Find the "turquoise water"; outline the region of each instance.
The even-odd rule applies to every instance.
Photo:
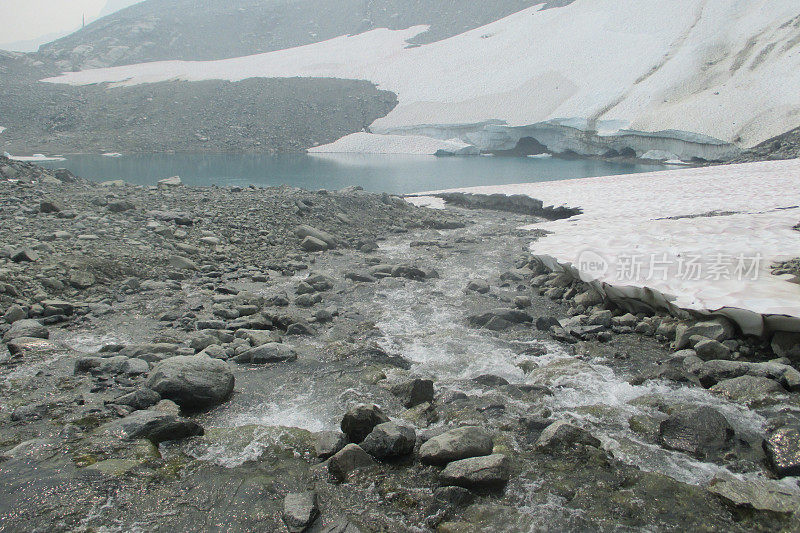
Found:
[[[568,160],[555,158],[487,157],[478,156],[441,158],[426,156],[343,154],[310,155],[300,154],[265,155],[248,154],[150,154],[113,157],[93,155],[68,156],[66,161],[41,163],[49,168],[67,168],[83,178],[100,181],[119,179],[138,184],[155,184],[158,179],[178,175],[186,185],[206,185],[273,186],[285,184],[307,189],[337,189],[357,185],[371,191],[401,194],[430,190],[471,186],[546,181],[616,174],[625,174],[661,170],[663,166],[584,160]]]

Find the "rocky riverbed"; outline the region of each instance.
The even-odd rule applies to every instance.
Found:
[[[767,340],[741,337],[730,323],[620,310],[563,274],[547,272],[525,252],[535,234],[516,229],[535,220],[532,215],[455,207],[437,211],[413,207],[400,198],[357,190],[305,191],[289,188],[187,188],[175,178],[153,187],[88,183],[68,174],[0,159],[0,312],[4,313],[0,358],[0,529],[11,531],[445,531],[797,531],[800,500],[800,383],[798,338],[786,333]]]

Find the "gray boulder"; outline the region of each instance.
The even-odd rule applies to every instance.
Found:
[[[169,265],[174,268],[182,270],[198,270],[198,265],[192,260],[182,256],[174,255],[169,258]]]
[[[371,433],[375,426],[389,421],[389,419],[376,405],[359,404],[350,409],[344,416],[341,425],[341,429],[351,442],[356,443],[360,443]]]
[[[695,344],[694,349],[698,357],[704,361],[713,360],[724,360],[729,359],[731,355],[731,351],[724,345],[722,343],[712,339],[703,339]]]
[[[788,476],[800,476],[800,427],[785,427],[772,431],[762,442],[762,447],[766,455],[768,465],[773,474],[780,478]]]
[[[3,335],[3,340],[7,342],[22,337],[30,338],[49,339],[49,332],[47,328],[38,321],[33,319],[22,319],[14,322],[9,330]]]
[[[223,402],[228,399],[234,388],[234,376],[228,364],[223,361],[202,356],[176,356],[162,361],[155,365],[147,380],[147,387],[157,392],[164,398],[172,400],[185,409],[199,409],[209,407]]]
[[[711,320],[697,323],[693,325],[679,324],[676,329],[675,348],[679,350],[688,346],[690,337],[695,336],[700,336],[720,342],[730,339],[734,336],[735,329],[732,323],[728,319],[721,317]]]
[[[451,430],[430,439],[421,446],[419,452],[420,460],[424,463],[438,465],[463,459],[491,454],[493,449],[493,440],[490,434],[481,428],[472,426],[467,426]]]
[[[536,448],[541,451],[546,451],[550,452],[554,451],[574,448],[577,445],[582,445],[600,448],[601,442],[590,433],[582,428],[573,425],[564,420],[559,420],[547,426],[540,435],[536,443]]]
[[[12,324],[16,322],[24,319],[28,316],[26,311],[21,307],[17,305],[11,305],[6,311],[3,317],[7,323]]]
[[[514,324],[530,323],[534,320],[529,314],[518,309],[506,308],[501,308],[477,315],[473,315],[468,318],[468,322],[472,327],[489,329],[494,331],[506,329]]]
[[[758,478],[743,480],[730,475],[718,474],[708,485],[709,492],[715,494],[734,507],[785,514],[790,514],[800,508],[800,489],[772,480]]]
[[[715,454],[729,447],[734,434],[733,430],[725,417],[717,411],[709,407],[701,407],[680,411],[673,414],[667,419],[661,422],[659,429],[659,441],[664,447],[693,455],[700,458]]]
[[[390,390],[394,395],[401,399],[403,404],[407,409],[426,402],[432,402],[434,398],[434,388],[432,380],[415,378],[392,386]]]
[[[416,441],[416,433],[412,428],[399,425],[393,422],[385,422],[376,426],[360,445],[362,449],[375,458],[379,460],[389,459],[406,456],[413,452]]]
[[[722,381],[711,387],[710,391],[732,401],[753,406],[763,404],[768,401],[775,398],[775,396],[786,392],[784,388],[777,382],[767,378],[748,375],[738,377]]]
[[[489,283],[485,280],[481,279],[474,279],[469,281],[468,285],[466,290],[474,292],[481,294],[486,294],[490,292],[490,287]]]
[[[293,349],[286,345],[279,343],[272,342],[249,349],[236,356],[234,360],[239,363],[262,364],[295,361],[297,358],[297,354]]]
[[[114,399],[111,403],[119,405],[123,405],[131,407],[137,410],[147,409],[157,404],[161,399],[160,394],[150,389],[142,388]]]
[[[303,250],[311,252],[323,251],[328,249],[328,245],[323,241],[311,236],[306,236],[302,241],[300,246]]]
[[[284,500],[282,519],[287,528],[290,533],[302,533],[308,530],[313,524],[319,515],[319,507],[317,493],[309,492],[287,494]]]
[[[696,375],[704,387],[709,388],[721,381],[742,376],[747,374],[750,367],[746,362],[721,360],[707,361],[698,366],[690,368],[689,371]]]
[[[771,343],[771,346],[773,350],[778,357],[786,357],[793,360],[800,360],[800,333],[796,332],[776,332],[773,336]]]
[[[303,239],[311,237],[326,244],[328,248],[336,248],[338,244],[338,240],[331,234],[308,225],[300,225],[295,230],[295,234],[298,238]]]
[[[314,444],[317,457],[324,460],[332,456],[345,447],[348,443],[347,436],[338,431],[325,431],[314,434]]]
[[[121,438],[130,439],[146,439],[156,444],[166,441],[177,440],[193,436],[203,435],[204,431],[202,427],[192,420],[157,411],[146,410],[142,411],[136,411],[126,417],[111,422],[103,426],[104,430]]]
[[[459,486],[469,489],[477,489],[500,488],[510,480],[510,461],[505,455],[499,454],[485,456],[463,459],[449,463],[441,473],[439,477],[442,484]]]
[[[375,466],[376,464],[373,458],[361,448],[357,445],[351,443],[335,454],[328,460],[328,471],[331,476],[338,481],[342,482],[346,480],[350,473]]]

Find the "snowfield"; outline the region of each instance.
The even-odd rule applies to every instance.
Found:
[[[564,205],[583,208],[583,214],[567,219],[529,226],[554,232],[531,244],[531,251],[553,269],[566,269],[617,301],[636,299],[680,314],[680,310],[721,313],[735,320],[746,333],[758,334],[775,329],[800,331],[800,284],[790,282],[791,275],[773,276],[769,268],[774,262],[800,257],[800,231],[793,229],[800,221],[800,160],[687,169],[653,173],[500,186],[476,187],[458,191],[485,194],[524,194],[541,200],[547,205]],[[419,198],[410,198],[415,204],[436,207],[442,203],[422,192]]]
[[[236,81],[253,77],[330,77],[368,80],[398,95],[399,104],[389,115],[373,123],[372,132],[416,134],[426,128],[430,137],[449,140],[451,132],[436,133],[437,126],[474,125],[460,137],[471,144],[501,142],[485,133],[483,124],[490,120],[511,128],[545,123],[596,131],[600,137],[624,135],[626,131],[653,132],[672,130],[697,134],[697,143],[705,142],[701,135],[747,148],[799,125],[800,98],[800,42],[797,37],[800,20],[800,4],[793,0],[579,0],[567,6],[543,10],[538,5],[477,29],[425,46],[409,47],[405,41],[427,30],[423,25],[400,31],[380,29],[281,51],[217,61],[168,61],[67,73],[43,81],[76,85],[103,83],[131,85],[180,79],[190,81],[217,79]],[[375,150],[376,143],[392,141],[382,137],[368,140],[362,136],[363,151]],[[674,153],[684,148],[659,145],[650,147]]]

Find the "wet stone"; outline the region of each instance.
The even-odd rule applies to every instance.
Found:
[[[502,487],[510,480],[510,462],[507,456],[499,454],[485,456],[463,459],[449,463],[441,473],[439,477],[442,484],[459,486],[469,489],[486,489]]]
[[[788,476],[800,476],[800,427],[783,427],[772,432],[762,441],[762,446],[766,455],[769,468],[777,477],[782,478]]]
[[[376,405],[359,404],[350,409],[344,416],[341,425],[341,429],[351,442],[356,443],[360,443],[371,433],[375,426],[389,421],[389,419]]]
[[[375,461],[370,455],[357,445],[351,443],[328,459],[328,473],[335,479],[340,482],[345,481],[352,472],[372,467],[376,465]]]
[[[577,444],[599,448],[601,444],[599,440],[592,435],[587,431],[571,424],[564,420],[560,420],[551,424],[544,429],[538,439],[536,444],[536,448],[541,451],[546,451],[550,452],[559,450],[572,449]]]
[[[308,530],[319,516],[319,512],[318,497],[316,492],[288,493],[284,499],[282,517],[283,521],[290,533],[302,533]]]
[[[182,439],[193,436],[204,435],[203,427],[191,420],[161,412],[145,410],[135,412],[122,419],[111,422],[103,426],[104,430],[123,438],[132,439],[146,439],[156,444],[161,442]]]
[[[659,442],[667,448],[687,453],[702,458],[720,452],[728,447],[734,435],[733,430],[725,417],[717,411],[708,407],[701,407],[677,412],[661,423],[659,430]]]
[[[346,435],[338,431],[324,431],[314,434],[314,446],[317,457],[324,460],[332,456],[341,450],[349,443]]]
[[[378,460],[382,460],[396,458],[406,456],[413,452],[416,441],[416,433],[412,428],[399,425],[393,422],[386,422],[376,426],[360,445],[362,449]]]
[[[434,385],[432,380],[416,378],[395,385],[391,387],[391,393],[400,398],[405,408],[411,408],[417,405],[427,402],[432,402],[434,398]]]
[[[490,455],[493,449],[493,440],[491,435],[483,429],[473,426],[467,426],[448,431],[432,438],[427,441],[420,447],[419,456],[422,462],[428,464],[444,464],[449,462],[472,457]]]

